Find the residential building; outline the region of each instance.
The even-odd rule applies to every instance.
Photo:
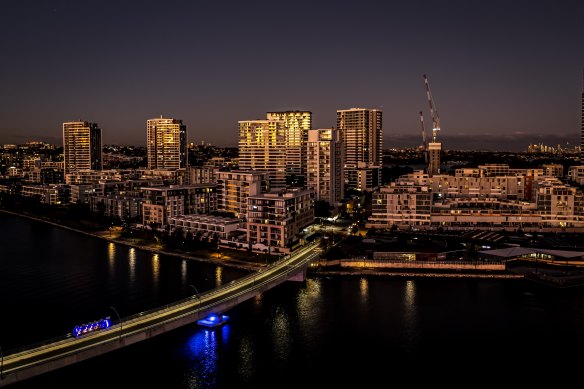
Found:
[[[315,200],[325,201],[332,205],[339,203],[344,196],[344,177],[343,154],[343,145],[341,139],[339,130],[331,129],[317,129],[308,131],[307,153],[307,167],[306,171],[307,183],[307,187],[315,190]]]
[[[239,167],[243,170],[252,170],[268,173],[270,187],[274,189],[281,189],[286,187],[286,164],[287,160],[286,151],[286,129],[284,121],[270,120],[239,121]]]
[[[187,151],[187,127],[179,120],[171,118],[165,118],[164,117],[147,120],[147,160],[149,169],[162,169],[175,170],[181,168],[186,168],[188,164]]]
[[[239,227],[239,220],[235,218],[231,218],[207,215],[181,215],[181,216],[168,217],[168,224],[170,227],[171,232],[180,228],[185,235],[189,233],[197,235],[202,239],[212,240],[213,239],[228,239]]]
[[[360,183],[359,178],[368,175],[361,172],[357,174],[356,170],[371,169],[370,175],[373,174],[377,175],[376,179],[371,179],[370,182],[380,184],[381,180],[382,152],[382,111],[376,109],[353,108],[345,110],[337,110],[337,129],[340,130],[344,149],[345,179],[345,189],[356,189],[373,190],[377,188],[373,187],[364,187]]]
[[[246,220],[248,209],[248,197],[255,196],[268,191],[268,172],[238,170],[230,171],[218,171],[216,174],[217,179],[218,201],[218,209],[225,212],[230,212],[237,218],[244,221]]]
[[[65,175],[82,170],[102,170],[102,141],[101,130],[96,123],[92,123],[84,121],[63,123],[64,169]]]
[[[306,144],[308,137],[308,131],[312,129],[312,112],[306,111],[284,111],[280,112],[267,112],[267,120],[280,121],[284,122],[284,131],[286,154],[286,180],[288,186],[304,186],[306,181],[306,168],[307,164],[306,151]]]
[[[275,191],[255,196],[249,196],[248,202],[247,241],[252,250],[270,253],[288,253],[300,242],[299,235],[302,229],[314,221],[314,192],[309,189],[296,188],[292,190]]]

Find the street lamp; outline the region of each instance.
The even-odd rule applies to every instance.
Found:
[[[197,295],[197,297],[199,301],[199,309],[200,311],[201,303],[201,298],[199,293],[196,287],[190,284],[188,286],[193,288]]]
[[[110,306],[110,310],[111,308],[116,314],[119,320],[120,324],[120,328],[119,339],[121,343],[122,331],[122,320],[117,310],[112,306]]]

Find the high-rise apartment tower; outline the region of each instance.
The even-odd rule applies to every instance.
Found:
[[[276,120],[250,120],[248,121],[239,121],[239,168],[245,170],[254,170],[268,173],[269,185],[271,189],[280,189],[286,187],[286,129],[284,121]]]
[[[158,118],[147,120],[147,160],[149,169],[162,169],[175,170],[181,168],[186,168],[188,164],[187,147],[187,129],[180,119],[164,118],[162,116]]]
[[[82,170],[102,170],[102,147],[101,130],[96,123],[91,123],[84,121],[68,122],[63,123],[64,170],[65,174],[73,173]]]
[[[337,129],[341,131],[341,136],[344,149],[345,179],[346,188],[371,190],[375,188],[366,188],[360,187],[358,176],[362,173],[363,169],[371,169],[376,176],[373,182],[378,186],[381,180],[382,152],[382,111],[377,109],[352,108],[345,110],[337,110]]]
[[[343,146],[340,135],[340,131],[335,129],[317,129],[308,131],[307,153],[307,187],[314,190],[316,200],[327,201],[330,205],[334,205],[339,202],[344,196],[344,178],[343,155]]]
[[[306,145],[308,133],[312,126],[312,113],[308,111],[285,111],[281,112],[267,112],[267,120],[284,121],[285,131],[286,163],[286,180],[288,185],[293,186],[304,186],[306,173]]]

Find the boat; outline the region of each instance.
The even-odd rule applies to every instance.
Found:
[[[206,317],[197,321],[197,324],[206,327],[211,328],[218,327],[226,323],[229,319],[230,318],[226,315],[211,314]]]

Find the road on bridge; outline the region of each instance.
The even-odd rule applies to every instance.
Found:
[[[205,292],[163,307],[122,319],[120,323],[107,329],[89,333],[76,338],[70,334],[55,341],[38,346],[33,346],[21,351],[4,355],[0,368],[1,375],[0,386],[17,381],[9,379],[12,373],[34,368],[105,344],[119,344],[113,350],[124,346],[123,340],[133,335],[150,331],[166,324],[194,314],[207,313],[231,300],[236,299],[251,292],[262,292],[286,280],[292,275],[304,270],[310,261],[319,256],[319,239],[310,244],[303,246],[296,251],[271,265],[256,272],[215,289]],[[38,373],[33,373],[29,376],[40,374],[40,368]],[[75,363],[79,359],[66,364]]]

